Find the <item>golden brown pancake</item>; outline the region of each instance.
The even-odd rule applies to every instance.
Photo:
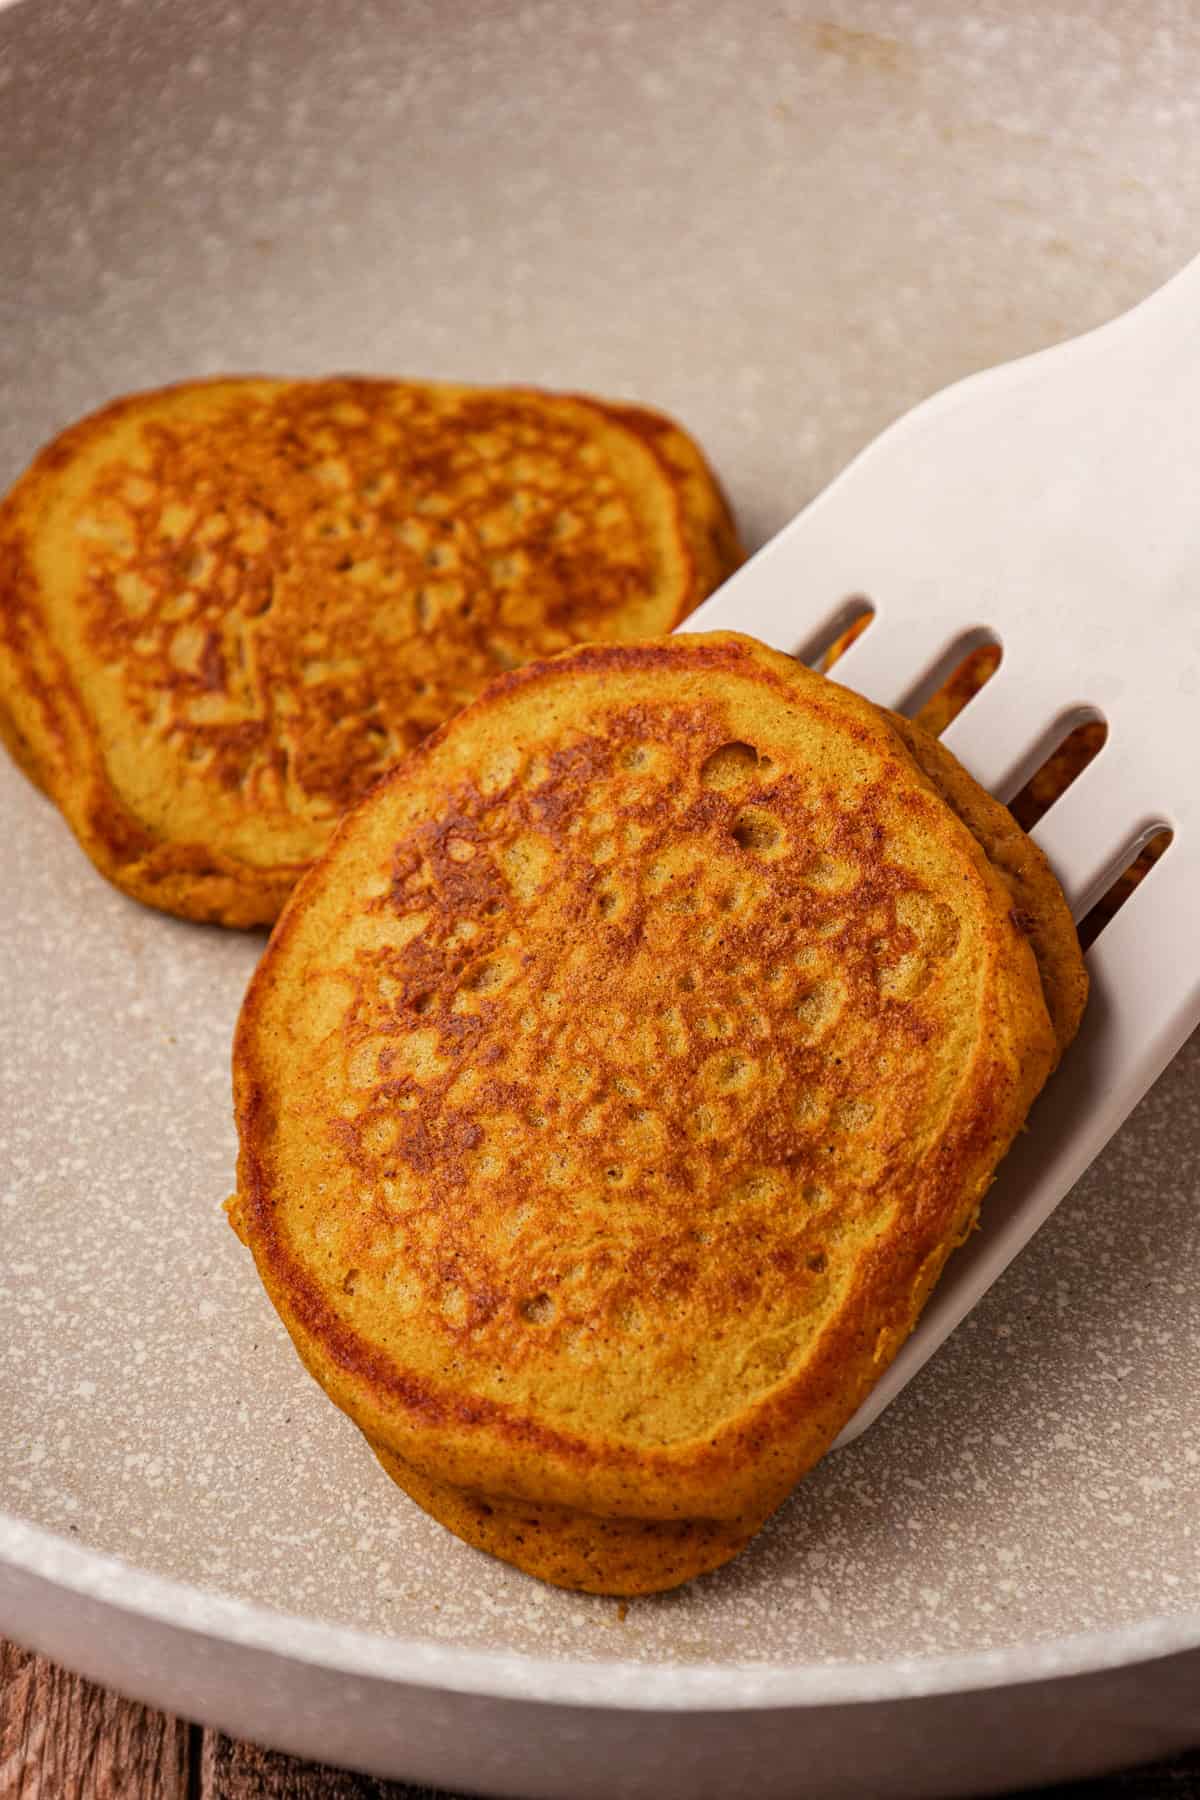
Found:
[[[120,400],[65,432],[43,451],[0,508],[0,734],[23,767],[52,796],[101,872],[138,899],[184,916],[240,926],[271,921],[349,802],[497,673],[582,640],[618,641],[672,628],[742,558],[727,505],[698,448],[673,422],[642,409],[540,392],[345,378],[320,381],[230,380],[196,382]]]
[[[240,1169],[231,1215],[307,1367],[367,1435],[392,1477],[460,1535],[549,1579],[609,1592],[648,1592],[727,1559],[824,1451],[899,1348],[1060,1050],[1029,933],[1057,946],[1066,911],[1060,892],[1027,870],[1028,912],[989,855],[998,806],[943,795],[970,778],[922,769],[926,748],[857,696],[748,639],[718,633],[581,649],[505,676],[412,754],[349,814],[286,908],[244,1002],[233,1055]]]
[[[557,1585],[585,1591],[631,1595],[660,1591],[720,1566],[743,1548],[763,1520],[655,1522],[605,1519],[565,1509],[472,1494],[429,1479],[376,1444],[376,1455],[389,1476],[428,1512],[470,1544]],[[983,846],[1020,909],[1035,954],[1060,1053],[1075,1035],[1086,1000],[1087,980],[1073,926],[1057,883],[1042,852],[1016,827],[1011,814],[968,777],[956,760],[911,721],[888,714],[923,770]]]

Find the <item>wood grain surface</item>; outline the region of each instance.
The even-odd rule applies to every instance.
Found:
[[[117,1796],[149,1800],[188,1800],[190,1728],[181,1722],[130,1703],[8,1643],[0,1642],[0,1800],[117,1800]]]
[[[0,1639],[0,1800],[454,1800],[427,1787],[409,1786],[310,1763],[241,1742],[126,1701],[26,1651]],[[1199,1750],[1170,1764],[1107,1777],[1100,1781],[1039,1790],[1025,1800],[1200,1800],[1200,1754]]]

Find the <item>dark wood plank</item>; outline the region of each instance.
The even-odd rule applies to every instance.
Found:
[[[1145,1766],[1099,1778],[1094,1781],[1043,1788],[1028,1796],[1026,1800],[1200,1800],[1200,1748],[1167,1763]]]
[[[381,1780],[299,1760],[193,1726],[126,1701],[0,1639],[0,1800],[454,1800],[440,1791]],[[1200,1749],[1171,1763],[1108,1776],[1093,1782],[1040,1789],[1024,1800],[1200,1800]]]
[[[209,1731],[204,1734],[198,1800],[451,1800],[431,1789],[400,1784],[300,1760]],[[7,1799],[0,1788],[0,1800]]]
[[[440,1790],[403,1785],[301,1761],[209,1732],[205,1734],[199,1800],[457,1800]],[[1200,1800],[1200,1749],[1173,1762],[1115,1774],[1092,1781],[1031,1790],[1010,1800]]]
[[[0,1641],[0,1800],[188,1800],[190,1726],[124,1700],[8,1642]]]

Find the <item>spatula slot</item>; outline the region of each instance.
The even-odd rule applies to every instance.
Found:
[[[1078,928],[1081,945],[1087,949],[1132,895],[1170,846],[1174,835],[1168,827],[1148,827],[1152,834],[1147,839],[1145,831],[1139,834],[1119,874],[1106,891],[1092,906],[1080,922]]]
[[[869,599],[862,595],[850,595],[793,653],[797,660],[821,673],[827,673],[840,656],[869,628],[875,617],[875,608]]]
[[[997,766],[981,770],[971,734],[973,725],[987,712],[986,701],[968,709],[961,721],[948,728],[947,744],[996,797],[1010,806],[1036,784],[1038,806],[1030,794],[1020,820],[1028,830],[1033,819],[1040,820],[1095,760],[1106,739],[1107,724],[1097,707],[1079,703],[1054,714],[1040,732],[1031,732],[1024,720],[1033,707],[1011,674],[1007,686],[1000,682],[994,691],[997,706],[982,720],[985,744],[993,747]],[[1075,736],[1081,727],[1101,727],[1099,734]],[[1074,739],[1071,753],[1064,747]]]
[[[868,631],[845,629],[827,647],[823,658],[815,666],[878,704],[911,715],[919,714],[926,700],[944,685],[964,659],[979,648],[990,647],[999,661],[999,635],[989,626],[932,606],[914,615],[885,601],[877,609],[875,625]]]
[[[905,695],[897,710],[912,718],[917,718],[938,736],[994,675],[1003,657],[1003,648],[995,634],[988,627],[976,627],[955,638]],[[930,716],[921,718],[928,707]]]
[[[1031,831],[1099,753],[1108,738],[1108,723],[1100,716],[1091,716],[1074,724],[1047,755],[1009,803],[1012,813],[1024,830]]]
[[[1111,740],[1070,783],[1035,826],[1032,836],[1047,856],[1063,888],[1077,925],[1082,922],[1130,863],[1158,833],[1174,826],[1158,805],[1160,782],[1131,766],[1128,744],[1123,740]]]
[[[945,660],[953,659],[950,671],[922,702],[914,707],[911,702],[903,709],[933,735],[939,736],[976,697],[997,672],[1003,658],[1003,647],[994,637],[986,633],[973,632],[966,641],[960,639],[947,651]],[[929,679],[936,679],[936,672],[931,672],[917,692],[927,687]]]

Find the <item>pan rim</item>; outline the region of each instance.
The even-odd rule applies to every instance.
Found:
[[[648,1664],[644,1662],[540,1657],[513,1651],[475,1650],[410,1636],[395,1636],[279,1610],[147,1571],[116,1555],[75,1544],[51,1530],[0,1511],[0,1564],[137,1622],[271,1656],[328,1674],[492,1700],[644,1713],[772,1711],[905,1702],[1034,1684],[1150,1663],[1200,1647],[1200,1614],[1156,1615],[1130,1623],[1058,1638],[935,1657],[902,1657],[868,1663],[766,1664],[710,1663]]]

